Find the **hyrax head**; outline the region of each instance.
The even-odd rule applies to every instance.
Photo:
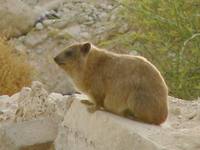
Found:
[[[54,58],[54,61],[63,69],[68,73],[70,74],[81,71],[81,69],[82,69],[88,54],[91,49],[91,43],[87,42],[86,43],[80,44],[75,44],[70,46],[66,48]]]

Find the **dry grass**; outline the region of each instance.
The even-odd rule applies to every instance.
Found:
[[[20,55],[22,54],[17,54],[17,53],[13,51],[13,49],[6,41],[1,38],[0,39],[0,95],[5,95],[3,94],[10,95],[11,95],[19,91],[22,87],[30,85],[31,81],[32,72],[32,68],[26,61],[25,56]]]

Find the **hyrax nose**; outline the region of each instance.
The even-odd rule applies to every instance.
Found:
[[[64,59],[63,61],[62,57],[56,56],[55,58],[54,56],[54,60],[58,65],[62,65],[65,64]]]
[[[55,58],[54,56],[54,61],[57,63],[59,63],[59,60],[57,56]]]

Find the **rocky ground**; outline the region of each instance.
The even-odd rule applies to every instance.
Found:
[[[22,91],[10,97],[8,96],[1,96],[0,99],[0,131],[1,135],[0,142],[5,141],[1,149],[5,147],[24,148],[33,148],[35,144],[36,147],[46,147],[45,149],[53,148],[57,150],[63,150],[67,148],[73,150],[81,149],[90,150],[120,150],[125,149],[130,150],[137,149],[144,150],[149,149],[168,150],[199,150],[200,146],[200,126],[200,101],[186,101],[170,97],[169,98],[169,115],[167,121],[160,126],[155,126],[137,122],[114,115],[106,112],[98,111],[93,114],[88,113],[85,106],[79,101],[88,97],[78,94],[69,96],[56,93],[49,93],[45,90],[40,82],[34,82],[31,88],[23,88]],[[24,137],[19,139],[19,136]],[[45,145],[41,145],[42,142]]]
[[[94,43],[98,43],[108,37],[115,32],[124,32],[127,28],[126,24],[119,22],[119,16],[116,15],[120,7],[116,2],[111,1],[98,1],[86,0],[82,1],[78,0],[68,1],[59,0],[59,1],[53,0],[50,4],[43,0],[38,1],[24,1],[25,4],[36,12],[40,12],[35,21],[34,27],[26,34],[10,40],[10,42],[17,50],[27,54],[29,62],[36,68],[36,74],[34,78],[36,80],[38,80],[44,83],[46,89],[51,92],[59,92],[65,94],[69,92],[73,92],[74,90],[70,81],[66,74],[62,72],[62,70],[56,66],[52,59],[53,57],[65,47],[75,42],[90,41]]]
[[[153,126],[137,122],[114,115],[106,112],[98,111],[93,114],[89,114],[86,110],[84,105],[80,103],[80,100],[88,98],[83,95],[78,94],[68,95],[65,94],[75,91],[70,80],[62,70],[56,66],[52,59],[55,55],[65,47],[75,42],[90,41],[97,44],[115,33],[125,32],[129,27],[118,14],[121,6],[116,1],[72,0],[3,0],[0,4],[0,16],[5,17],[6,13],[8,18],[0,23],[0,29],[6,29],[8,23],[10,26],[8,37],[11,44],[15,47],[17,51],[27,54],[28,60],[36,69],[34,79],[40,82],[34,82],[32,86],[23,88],[20,92],[10,96],[4,95],[0,96],[0,149],[5,150],[32,150],[36,149],[51,150],[55,149],[60,150],[68,149],[73,150],[131,150],[135,149],[144,150],[199,150],[200,146],[199,142],[200,138],[200,100],[194,101],[186,101],[169,97],[169,115],[167,121],[160,126]],[[116,52],[127,53],[127,51],[122,50],[113,45]],[[8,33],[4,30],[0,30],[0,33]]]

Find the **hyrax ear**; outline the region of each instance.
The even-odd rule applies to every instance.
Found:
[[[84,43],[81,47],[81,52],[84,54],[86,54],[90,51],[91,47],[91,43],[88,42]]]

